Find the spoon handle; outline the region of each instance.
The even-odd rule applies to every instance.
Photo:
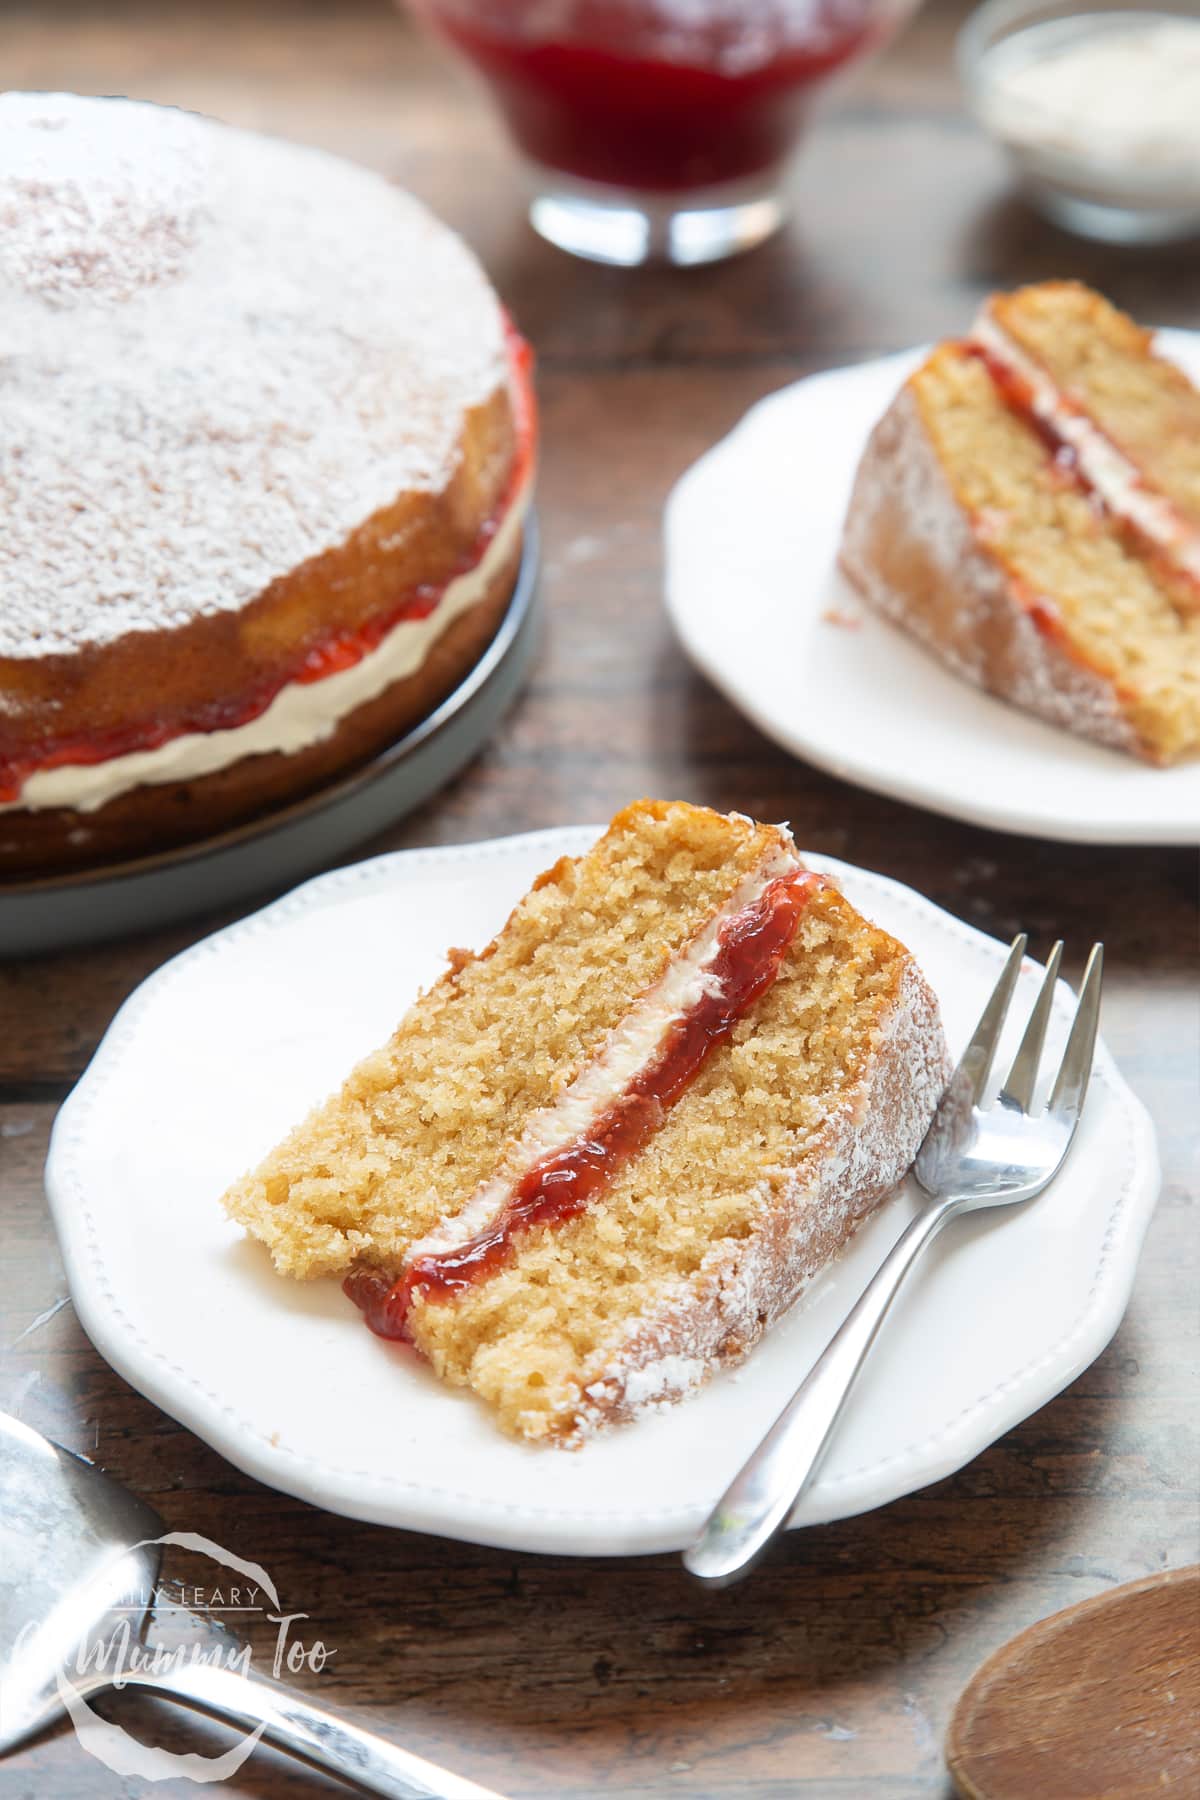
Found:
[[[200,1712],[252,1731],[274,1746],[336,1776],[360,1791],[390,1800],[503,1800],[494,1792],[451,1773],[315,1705],[287,1687],[200,1662],[180,1663],[161,1672],[129,1671],[120,1683],[147,1688]]]
[[[785,1525],[815,1472],[895,1296],[915,1262],[958,1206],[949,1198],[929,1203],[912,1220],[803,1382],[717,1503],[697,1540],[682,1556],[688,1571],[705,1585],[723,1588],[745,1575]]]

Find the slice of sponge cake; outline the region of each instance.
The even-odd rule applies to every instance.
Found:
[[[962,675],[1059,726],[1163,764],[1200,751],[1200,396],[1180,370],[1154,354],[1147,335],[1099,297],[1073,283],[1052,283],[988,301],[968,338],[939,345],[901,391],[869,441],[857,477],[845,526],[841,564],[868,600],[917,636]]]
[[[908,951],[859,916],[830,880],[805,870],[786,831],[684,805],[644,802],[621,813],[588,856],[562,861],[535,884],[493,943],[477,956],[457,951],[445,976],[414,1005],[387,1046],[358,1066],[343,1089],[225,1198],[230,1213],[269,1246],[281,1271],[298,1276],[338,1273],[376,1331],[413,1344],[449,1382],[475,1389],[512,1433],[572,1442],[589,1428],[680,1396],[721,1363],[741,1358],[911,1163],[947,1073],[937,1005]]]

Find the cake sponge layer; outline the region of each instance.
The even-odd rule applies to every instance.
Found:
[[[752,872],[787,847],[780,831],[692,806],[646,801],[623,810],[587,857],[562,860],[538,879],[496,939],[481,952],[454,951],[448,972],[410,1010],[387,1045],[361,1062],[338,1092],[224,1197],[229,1214],[267,1245],[280,1272],[301,1278],[344,1273],[358,1263],[398,1268],[411,1245],[457,1209],[498,1164],[530,1112],[549,1103],[675,955]]]

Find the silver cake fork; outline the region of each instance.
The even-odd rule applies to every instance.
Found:
[[[1034,1096],[1063,945],[1056,943],[1047,962],[1045,976],[1009,1074],[994,1103],[984,1105],[986,1090],[1028,940],[1023,933],[1013,941],[1006,964],[918,1152],[913,1172],[930,1200],[911,1222],[805,1380],[726,1491],[683,1560],[689,1571],[707,1586],[724,1587],[745,1575],[786,1523],[814,1475],[893,1300],[920,1255],[951,1219],[970,1211],[1025,1201],[1042,1192],[1064,1163],[1077,1129],[1093,1060],[1102,982],[1102,945],[1092,946],[1069,1035],[1047,1106],[1034,1110]]]

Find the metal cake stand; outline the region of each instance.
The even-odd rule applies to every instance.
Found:
[[[420,724],[361,767],[297,801],[213,837],[155,855],[51,878],[0,884],[0,957],[51,951],[146,931],[281,887],[332,863],[415,808],[463,767],[487,741],[523,683],[533,655],[539,615],[537,522],[532,513],[526,522],[523,556],[510,605],[492,642],[465,680]]]

